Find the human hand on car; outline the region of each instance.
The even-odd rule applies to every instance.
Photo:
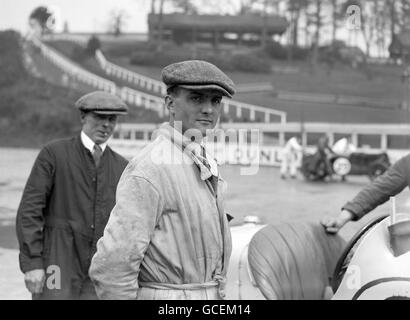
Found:
[[[35,270],[27,271],[25,274],[25,285],[29,292],[34,294],[42,292],[45,280],[45,271],[42,269],[33,269]]]
[[[331,233],[333,234],[338,232],[340,228],[342,228],[347,222],[352,220],[354,215],[350,212],[346,210],[342,210],[342,211],[338,216],[334,217],[326,216],[321,219],[321,223],[325,229],[327,233]]]

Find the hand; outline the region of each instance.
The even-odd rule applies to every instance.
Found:
[[[353,214],[350,212],[346,210],[342,210],[342,212],[336,217],[332,217],[326,216],[322,218],[321,223],[324,227],[327,233],[337,233],[341,227],[342,228],[349,220],[350,222],[353,218]]]
[[[34,294],[36,293],[40,293],[42,292],[45,280],[45,271],[42,269],[35,269],[25,273],[25,285],[29,292]]]

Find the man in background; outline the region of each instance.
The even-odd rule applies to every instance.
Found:
[[[281,169],[281,178],[286,179],[289,172],[292,179],[296,178],[297,168],[300,162],[302,152],[303,148],[301,144],[301,138],[298,134],[297,136],[291,137],[287,142],[283,150],[282,156]]]
[[[337,153],[336,154],[348,157],[351,153],[356,152],[357,149],[354,144],[353,144],[350,136],[346,137],[344,137],[335,142],[333,146],[332,147],[333,152]]]
[[[20,267],[25,276],[26,287],[33,295],[33,299],[97,299],[94,288],[88,276],[88,271],[92,257],[96,250],[96,243],[101,236],[115,202],[115,190],[120,177],[128,161],[107,146],[107,141],[113,133],[117,120],[117,116],[127,113],[128,107],[116,96],[103,92],[96,91],[81,97],[75,104],[80,111],[82,130],[78,135],[72,138],[55,141],[48,144],[41,150],[35,162],[25,187],[17,214],[16,229],[20,247]],[[51,281],[47,281],[47,276],[52,277]]]

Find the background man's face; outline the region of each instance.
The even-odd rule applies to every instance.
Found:
[[[93,112],[89,112],[81,115],[81,121],[83,125],[82,129],[86,135],[97,144],[105,143],[111,135],[112,135],[117,122],[117,115],[105,115],[97,114]]]
[[[220,116],[222,106],[221,102],[222,98],[222,94],[216,90],[191,90],[180,88],[177,93],[168,98],[167,103],[173,116],[173,120],[182,122],[183,133],[189,129],[196,129],[201,132],[202,136],[206,136],[206,130],[210,130],[214,128]]]

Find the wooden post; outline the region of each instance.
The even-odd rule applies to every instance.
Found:
[[[388,147],[388,138],[387,134],[383,133],[385,134],[381,134],[381,150],[386,151]]]
[[[241,118],[242,114],[242,108],[238,105],[236,105],[236,114],[237,118]]]
[[[280,131],[279,134],[279,146],[284,146],[285,144],[285,133],[284,131]]]
[[[358,142],[358,134],[356,133],[352,133],[351,138],[352,136],[352,141],[353,145],[357,147],[357,148],[359,147]]]
[[[255,120],[255,110],[254,109],[250,109],[250,120],[253,121]]]

